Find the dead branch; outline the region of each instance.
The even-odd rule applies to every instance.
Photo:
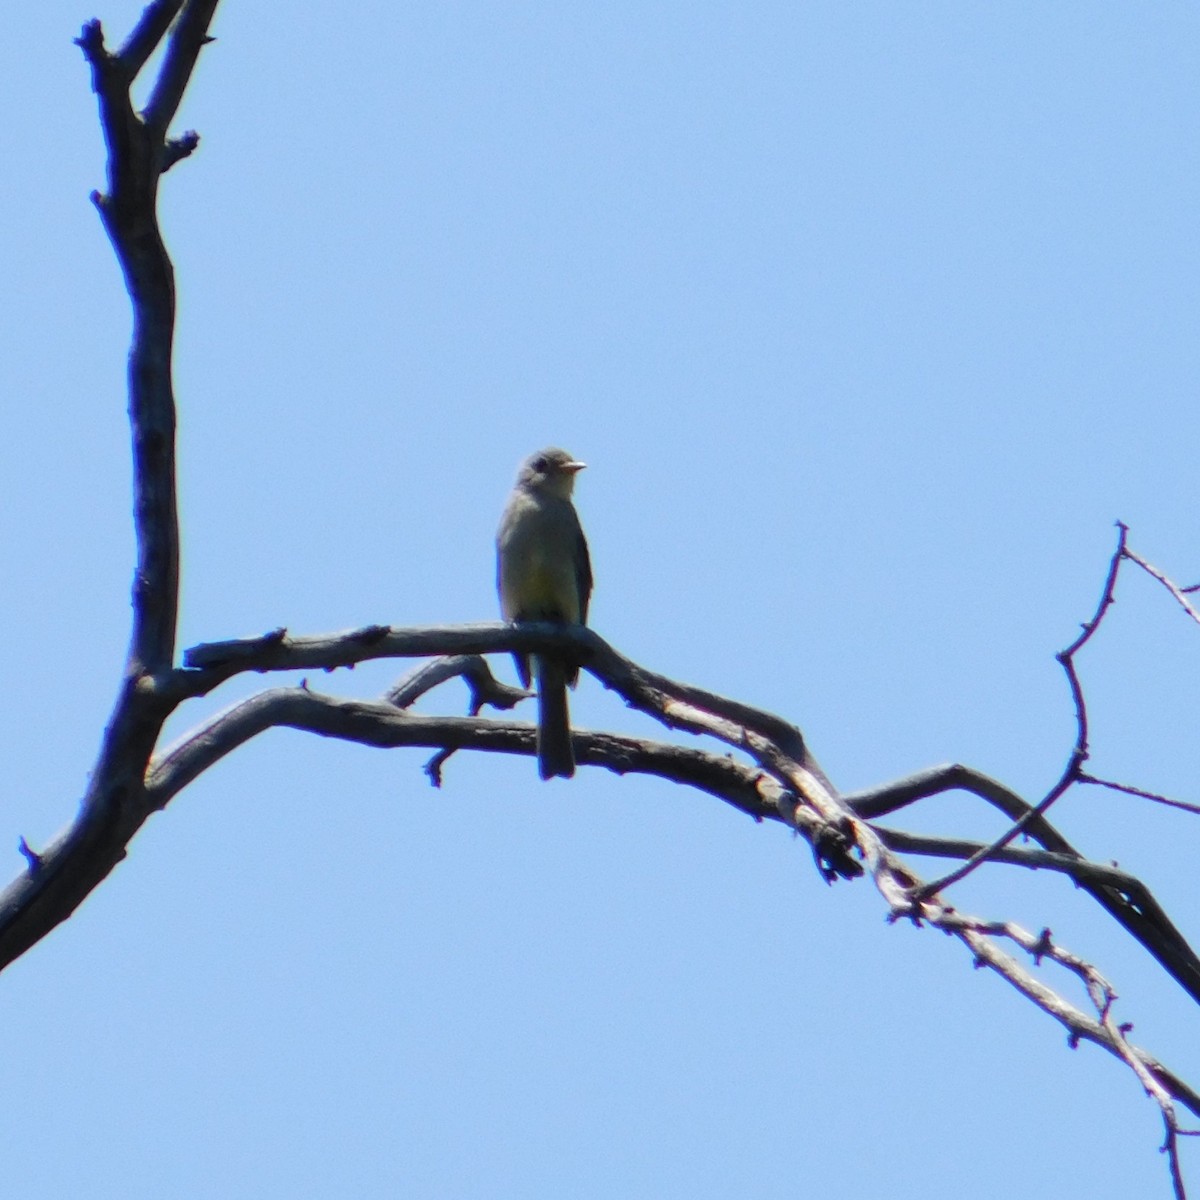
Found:
[[[1086,699],[1074,659],[1096,633],[1113,601],[1122,562],[1131,561],[1161,583],[1193,619],[1200,619],[1181,588],[1130,550],[1123,524],[1096,612],[1060,655],[1075,709],[1077,733],[1065,769],[1042,800],[1032,806],[1003,785],[964,766],[939,767],[868,793],[841,796],[820,769],[797,726],[774,714],[655,673],[625,658],[590,629],[488,624],[403,630],[380,624],[338,634],[295,638],[282,628],[260,637],[197,645],[175,666],[180,556],[175,481],[175,403],[171,374],[175,305],[173,269],[159,230],[156,206],[159,177],[197,149],[197,134],[167,135],[212,23],[217,0],[152,0],[120,52],[108,52],[99,21],[88,22],[77,40],[91,69],[108,155],[106,191],[92,194],[124,275],[135,316],[128,377],[137,551],[130,646],[114,709],[80,811],[68,830],[42,851],[21,843],[26,869],[0,896],[0,970],[63,921],[122,859],[141,825],[210,767],[261,733],[280,726],[371,746],[434,748],[428,772],[436,783],[447,757],[458,750],[533,755],[532,725],[478,717],[485,705],[506,711],[527,695],[495,681],[482,655],[553,648],[572,655],[607,688],[666,727],[712,738],[744,757],[604,732],[574,731],[578,760],[616,772],[653,774],[714,796],[758,820],[780,821],[808,842],[824,879],[852,879],[868,872],[892,919],[941,929],[1068,1031],[1071,1042],[1093,1041],[1126,1065],[1161,1110],[1173,1188],[1183,1196],[1176,1104],[1200,1116],[1200,1095],[1127,1037],[1129,1026],[1114,1019],[1115,992],[1094,965],[1055,943],[1047,930],[1035,935],[1013,924],[965,915],[942,897],[952,884],[990,861],[1056,871],[1086,890],[1200,1002],[1200,963],[1143,883],[1121,871],[1085,861],[1052,826],[1045,813],[1074,783],[1101,783],[1081,771],[1089,753]],[[164,723],[173,712],[241,674],[345,669],[365,660],[432,658],[377,701],[341,698],[298,686],[271,687],[209,718],[165,751],[157,751]],[[876,820],[926,796],[953,789],[969,791],[1003,811],[1013,824],[993,843],[923,837],[878,826]],[[460,675],[471,689],[468,717],[417,716],[406,710],[419,696]],[[966,860],[945,878],[925,883],[896,851]],[[164,53],[144,114],[134,113],[129,87],[165,39]],[[1043,977],[1047,964],[1082,984],[1092,1012],[1071,1003]],[[1037,851],[1010,845],[1020,835],[1040,843]]]
[[[90,67],[108,153],[106,190],[92,195],[123,272],[134,315],[127,385],[134,473],[134,518],[137,547],[130,646],[116,701],[76,821],[47,850],[27,854],[28,870],[0,895],[0,966],[11,962],[63,920],[120,861],[138,825],[146,770],[170,708],[147,681],[172,667],[178,606],[179,551],[175,465],[175,405],[171,375],[175,306],[173,269],[159,230],[156,207],[158,179],[169,156],[165,131],[182,97],[213,14],[216,0],[188,0],[184,3],[151,3],[122,50],[113,55],[106,47],[100,21],[88,21],[77,40]],[[130,95],[132,82],[165,37],[166,51],[146,119],[134,112]]]

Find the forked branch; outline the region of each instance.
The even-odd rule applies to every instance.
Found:
[[[868,793],[840,796],[812,756],[799,729],[781,717],[649,671],[621,655],[590,629],[487,624],[449,628],[399,629],[383,625],[318,637],[293,637],[281,629],[257,638],[195,646],[176,666],[179,548],[175,471],[175,404],[171,374],[175,305],[173,269],[159,230],[156,205],[159,178],[199,145],[195,133],[168,133],[208,34],[217,0],[152,0],[119,52],[109,53],[98,20],[85,25],[78,41],[90,66],[108,152],[107,190],[92,194],[124,274],[135,317],[128,378],[137,548],[130,647],[115,706],[78,816],[66,832],[44,850],[20,843],[27,867],[0,897],[0,970],[63,921],[122,859],[141,825],[212,765],[267,729],[286,727],[372,746],[418,746],[437,751],[427,770],[434,782],[457,750],[533,755],[532,725],[478,716],[485,706],[508,710],[527,695],[494,680],[483,654],[552,648],[574,655],[602,684],[666,727],[716,739],[718,750],[707,750],[604,732],[574,731],[578,761],[615,771],[654,774],[719,798],[755,819],[782,822],[808,842],[826,881],[870,875],[893,919],[938,927],[1069,1031],[1070,1041],[1091,1040],[1126,1065],[1162,1110],[1174,1194],[1183,1196],[1176,1104],[1200,1116],[1200,1095],[1129,1039],[1113,1014],[1115,992],[1094,966],[1055,943],[1046,929],[1035,935],[1009,922],[969,917],[947,902],[943,893],[967,872],[995,862],[1056,871],[1086,890],[1200,1002],[1200,962],[1142,882],[1120,871],[1085,861],[1051,824],[1046,813],[1076,782],[1118,786],[1135,795],[1154,795],[1083,774],[1089,751],[1086,704],[1074,657],[1097,631],[1113,599],[1122,562],[1131,561],[1161,583],[1193,619],[1200,621],[1184,590],[1131,551],[1123,525],[1096,613],[1059,659],[1066,672],[1077,716],[1077,736],[1062,774],[1039,804],[1030,804],[998,782],[962,766],[939,767]],[[431,659],[375,702],[320,694],[304,683],[272,687],[209,718],[169,749],[157,750],[165,720],[176,710],[246,672],[332,671],[371,659]],[[922,836],[879,826],[878,819],[926,796],[955,789],[974,794],[1005,812],[1012,825],[992,844]],[[460,676],[470,686],[469,717],[417,717],[407,708],[432,688]],[[165,38],[165,49],[145,113],[134,113],[129,88]],[[965,860],[948,876],[926,884],[897,852]],[[1050,963],[1083,986],[1088,1006],[1072,1005],[1038,968]],[[1012,846],[1023,835],[1041,849]]]
[[[133,309],[133,332],[128,371],[128,406],[131,424],[137,561],[134,574],[132,631],[123,678],[76,821],[48,849],[26,853],[28,869],[0,895],[0,966],[7,965],[63,920],[115,866],[141,822],[145,773],[171,707],[151,684],[152,678],[173,669],[178,602],[179,550],[175,464],[175,406],[171,374],[175,305],[173,269],[159,230],[156,205],[159,175],[172,158],[165,132],[185,89],[217,1],[154,2],[148,6],[121,52],[108,51],[99,20],[86,23],[77,41],[90,67],[107,149],[107,190],[92,195],[120,264]],[[134,113],[130,93],[132,82],[165,36],[167,50],[152,95],[152,120]]]

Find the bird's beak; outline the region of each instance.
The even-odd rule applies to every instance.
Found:
[[[562,469],[572,475],[584,469],[587,464],[581,461],[571,461],[564,464]]]

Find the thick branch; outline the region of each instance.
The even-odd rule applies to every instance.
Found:
[[[175,306],[174,272],[159,229],[156,207],[158,181],[163,170],[195,148],[195,134],[167,144],[166,127],[184,91],[217,0],[188,0],[173,28],[167,32],[181,6],[177,3],[151,3],[119,55],[108,53],[99,21],[86,24],[78,41],[91,67],[108,154],[108,191],[92,194],[122,269],[133,310],[133,331],[128,370],[129,408],[133,446],[135,526],[138,558],[133,585],[133,626],[126,675],[164,671],[173,662],[178,601],[179,545],[175,471],[175,405],[171,375]],[[144,121],[133,110],[129,87],[164,34],[168,40],[163,67],[153,92],[150,118]]]
[[[1019,820],[1030,808],[1001,785],[956,767],[893,788],[906,798],[862,797],[858,813],[831,787],[809,755],[799,731],[776,716],[649,672],[628,661],[590,630],[491,624],[458,628],[399,630],[380,625],[323,638],[291,638],[282,630],[260,638],[197,648],[185,655],[190,667],[143,681],[165,707],[207,692],[238,672],[344,667],[366,659],[557,648],[574,654],[608,686],[667,725],[707,733],[753,757],[762,770],[717,755],[611,735],[575,731],[578,760],[620,771],[646,771],[698,787],[759,818],[781,819],[809,839],[827,879],[859,871],[848,852],[857,846],[893,915],[931,924],[959,937],[975,955],[1080,1037],[1101,1043],[1155,1088],[1165,1121],[1173,1121],[1172,1100],[1192,1101],[1189,1089],[1133,1046],[1108,1018],[1109,997],[1093,1018],[1071,1005],[995,945],[996,938],[1015,940],[1038,959],[1047,958],[1079,974],[1087,965],[1052,943],[1047,933],[1036,939],[1013,926],[970,918],[922,890],[921,880],[886,844],[897,836],[874,829],[860,813],[888,811],[914,797],[965,781]],[[465,718],[416,717],[390,703],[333,699],[301,687],[272,689],[219,715],[159,758],[150,771],[137,813],[138,824],[213,763],[265,729],[284,726],[378,746],[417,745],[532,754],[535,736],[530,725]],[[1152,921],[1159,920],[1158,906],[1127,877],[1079,870],[1080,881]],[[453,674],[479,671],[469,657],[425,666],[393,693],[404,702]],[[1065,871],[1075,851],[1041,818],[1029,823],[1053,848],[1054,864]],[[31,876],[42,874],[41,860],[31,856]],[[1100,977],[1087,967],[1089,987]]]
[[[190,79],[202,46],[212,41],[207,33],[219,0],[187,0],[169,40],[163,65],[145,112],[146,125],[161,139],[165,137],[166,131],[178,108]]]
[[[478,625],[408,629],[377,625],[320,637],[292,637],[282,628],[257,638],[198,645],[184,652],[184,665],[193,669],[163,682],[161,687],[178,690],[178,695],[201,696],[239,673],[314,669],[331,670],[374,659],[420,657],[438,654],[474,654],[551,649],[573,653],[585,668],[634,707],[672,727],[712,735],[753,754],[750,732],[780,747],[833,788],[807,750],[799,729],[776,715],[644,669],[617,652],[591,629],[534,623],[518,625],[487,623]]]
[[[1058,869],[1068,874],[1147,950],[1196,1002],[1200,1004],[1200,959],[1145,886],[1134,877],[1087,861],[1054,827],[1045,816],[998,781],[959,763],[931,768],[891,784],[844,797],[846,803],[860,816],[873,817],[890,813],[914,801],[951,790],[965,790],[988,801],[1014,822],[1013,829],[1023,824],[1025,834],[1042,845],[1050,856],[1038,861],[1035,852],[1010,850],[1007,846],[924,838],[896,831],[879,831],[894,849],[948,857],[964,857],[969,862],[998,861]],[[958,849],[970,846],[968,853],[960,856]]]
[[[129,87],[162,36],[169,36],[168,63],[180,29],[207,23],[214,5],[212,0],[205,5],[190,5],[173,34],[166,34],[174,13],[172,4],[150,4],[120,55],[108,53],[99,21],[86,23],[77,41],[90,65],[108,152],[108,193],[93,195],[122,268],[133,307],[134,329],[129,361],[129,407],[132,433],[137,561],[133,591],[133,627],[124,675],[77,820],[47,850],[26,853],[29,869],[0,895],[0,968],[9,963],[66,918],[119,861],[142,820],[144,774],[172,703],[156,692],[146,675],[169,671],[173,660],[178,591],[179,546],[175,494],[175,412],[170,373],[175,301],[172,268],[159,232],[156,210],[157,183],[165,151],[164,131],[151,131],[133,112]],[[186,60],[186,76],[194,61],[181,50],[173,55],[177,64]]]
[[[170,27],[183,5],[183,0],[153,0],[144,10],[140,19],[118,54],[121,66],[130,82],[135,79]]]
[[[574,650],[593,674],[635,706],[668,724],[712,735],[753,755],[770,770],[776,764],[773,755],[784,754],[783,782],[817,804],[817,831],[840,828],[848,814],[870,817],[890,812],[914,800],[960,787],[985,798],[1049,851],[1074,859],[1082,866],[1075,879],[1200,1002],[1200,960],[1149,893],[1136,879],[1124,890],[1089,873],[1085,861],[1039,811],[997,781],[958,764],[934,768],[881,789],[840,798],[810,756],[798,731],[777,717],[645,670],[617,653],[592,631],[551,626],[489,624],[454,628],[408,629],[374,626],[326,637],[293,638],[280,629],[262,637],[195,647],[185,653],[185,662],[200,668],[183,674],[188,691],[204,691],[235,673],[319,667],[329,669],[379,657],[528,650],[550,647]],[[1002,848],[974,846],[973,862]],[[795,760],[780,749],[782,744],[799,750]],[[801,775],[787,777],[791,763]],[[1110,596],[1111,574],[1103,594]]]
[[[554,649],[571,655],[628,703],[669,727],[706,734],[752,757],[756,767],[700,750],[604,733],[574,732],[578,760],[615,771],[651,773],[711,793],[757,819],[781,820],[809,840],[826,879],[861,874],[860,855],[894,918],[930,924],[963,941],[979,964],[989,966],[1080,1038],[1096,1041],[1127,1064],[1163,1111],[1173,1175],[1178,1180],[1173,1100],[1200,1112],[1197,1094],[1130,1042],[1111,1014],[1115,993],[1094,968],[1042,935],[964,915],[941,899],[940,890],[990,858],[1062,871],[1088,890],[1200,1000],[1200,964],[1148,891],[1133,877],[1083,861],[1043,814],[1081,775],[1088,753],[1087,711],[1074,660],[1111,606],[1120,562],[1128,558],[1167,586],[1192,617],[1199,619],[1180,589],[1127,549],[1123,524],[1098,609],[1075,642],[1059,655],[1075,702],[1078,736],[1063,775],[1039,805],[1031,806],[996,782],[957,766],[867,797],[841,797],[812,757],[798,728],[773,714],[648,671],[625,658],[588,629],[533,625],[406,630],[377,626],[322,638],[292,638],[282,629],[260,638],[195,647],[186,655],[187,670],[174,669],[180,545],[175,482],[175,407],[171,375],[175,306],[173,269],[159,230],[156,203],[159,176],[196,149],[196,134],[167,137],[211,24],[218,0],[152,0],[119,54],[108,53],[99,21],[89,22],[78,40],[92,71],[108,153],[108,191],[92,195],[122,268],[133,308],[134,328],[129,364],[137,564],[133,590],[133,625],[124,678],[80,814],[69,830],[41,853],[21,843],[28,869],[0,897],[0,969],[62,921],[120,860],[142,823],[212,764],[268,728],[288,727],[369,745],[437,747],[440,759],[460,748],[532,755],[533,727],[513,722],[416,716],[398,708],[455,673],[471,680],[473,715],[486,703],[510,708],[523,694],[496,684],[479,655],[497,651]],[[174,708],[244,671],[332,670],[366,660],[448,654],[461,657],[428,664],[379,703],[322,696],[305,687],[273,688],[222,713],[151,762],[163,723]],[[1015,824],[989,847],[878,829],[867,819],[947,787],[966,787],[1004,810]],[[1014,943],[1039,964],[1046,959],[1080,978],[1097,1013],[1092,1016],[1066,1001],[1000,946]],[[926,885],[893,851],[897,849],[970,860],[944,879]],[[129,87],[165,37],[163,63],[143,117],[133,111]],[[1008,844],[1022,833],[1035,837],[1045,850],[1013,850]]]
[[[221,713],[166,751],[150,768],[145,793],[146,815],[163,807],[200,774],[241,745],[269,729],[285,727],[376,747],[413,747],[467,749],[533,756],[535,752],[535,727],[529,724],[467,718],[415,716],[387,703],[335,698],[300,687],[269,689]],[[700,789],[723,800],[756,819],[781,819],[770,789],[760,789],[761,773],[722,755],[630,737],[576,730],[572,733],[579,762],[604,767],[618,774],[645,773]]]

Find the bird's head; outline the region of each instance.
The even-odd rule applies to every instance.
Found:
[[[560,448],[547,448],[531,455],[523,462],[518,475],[518,486],[547,494],[569,497],[573,489],[575,475],[587,465],[573,458],[568,452]]]

